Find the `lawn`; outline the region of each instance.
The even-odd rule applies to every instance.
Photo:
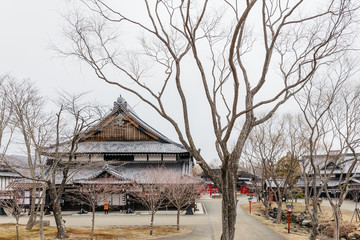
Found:
[[[170,236],[181,235],[189,233],[193,231],[193,227],[189,226],[185,226],[181,227],[180,231],[176,231],[176,226],[155,226],[154,231],[152,236],[149,235],[149,226],[99,226],[95,228],[94,239],[125,239],[134,239],[138,240],[149,239],[155,239],[163,237]],[[91,227],[67,227],[67,233],[71,237],[68,239],[84,240],[88,240],[90,237]],[[0,240],[5,240],[16,239],[16,233],[15,224],[0,224]],[[19,233],[20,239],[25,240],[39,240],[39,228],[34,226],[34,229],[29,231],[25,230],[26,225],[20,225],[19,229]],[[45,237],[49,239],[53,239],[56,235],[56,227],[44,227]]]

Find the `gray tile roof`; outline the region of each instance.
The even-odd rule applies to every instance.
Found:
[[[154,142],[80,142],[77,149],[76,153],[81,154],[90,153],[88,154],[105,153],[167,153],[171,154],[182,153],[187,153],[186,149],[180,145],[168,143]],[[66,144],[62,144],[59,148],[59,152],[65,153],[68,152],[69,146]],[[55,153],[55,148],[48,148],[46,153]]]
[[[1,171],[0,169],[0,177],[11,177],[16,178],[20,177],[17,173],[5,171]]]
[[[79,167],[75,167],[69,170],[69,176],[67,184],[78,183],[93,179],[105,172],[109,173],[117,178],[121,181],[133,181],[134,179],[139,183],[141,183],[141,177],[146,169],[159,167],[163,166],[167,169],[175,170],[180,173],[182,173],[182,162],[130,162],[125,164],[107,165],[108,164],[103,165],[91,166],[91,163],[88,167],[84,166],[80,168]],[[56,183],[59,185],[62,179],[62,174],[60,170],[56,174]]]
[[[116,178],[110,184],[124,184],[136,182],[142,184],[150,184],[149,179],[144,178],[144,170],[154,168],[163,167],[167,170],[174,170],[182,175],[183,162],[132,162],[124,164],[108,165],[109,164],[92,166],[90,165],[79,167],[75,166],[69,170],[68,179],[66,184],[97,184],[102,182],[101,179],[97,179],[102,173],[107,173]],[[21,188],[31,187],[33,183],[27,179],[20,179],[13,182],[11,186]],[[193,182],[195,183],[203,181],[199,178],[196,178],[188,175],[184,175],[188,182]],[[55,177],[56,184],[60,184],[62,180],[62,173],[60,169],[56,172],[56,179]]]
[[[17,178],[15,177],[20,177],[19,174],[18,174],[14,172],[7,166],[3,163],[0,162],[0,176],[3,177],[12,177]]]

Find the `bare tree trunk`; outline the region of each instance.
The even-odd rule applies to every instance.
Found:
[[[312,231],[311,235],[309,239],[312,240],[316,240],[318,235],[319,235],[319,229],[318,231],[319,226],[318,219],[317,215],[318,215],[317,207],[315,202],[314,200],[313,212],[309,215],[311,215]]]
[[[178,209],[177,214],[177,230],[180,230],[180,209]]]
[[[67,233],[66,235],[66,230],[64,222],[62,218],[61,208],[60,203],[60,198],[57,199],[56,190],[57,189],[53,186],[49,186],[49,189],[50,199],[53,206],[53,212],[56,225],[57,229],[57,234],[56,238],[59,239],[69,238],[68,237]]]
[[[334,218],[334,234],[333,232],[334,236],[333,239],[335,240],[339,240],[340,238],[340,224],[341,220],[340,215],[340,206],[337,204],[335,204],[333,208]]]
[[[35,208],[36,198],[35,193],[36,195],[36,190],[34,187],[31,191],[31,198],[30,213],[26,228],[26,230],[31,230],[35,224],[36,218],[36,213]]]
[[[153,233],[153,228],[154,216],[155,212],[153,211],[152,210],[151,215],[150,230],[150,235],[154,234]]]
[[[281,223],[282,215],[282,201],[280,198],[277,202],[277,208],[278,206],[277,210],[277,214],[276,223],[279,224]]]
[[[62,218],[60,202],[59,201],[55,201],[53,205],[53,212],[55,220],[55,221],[57,228],[57,234],[56,238],[59,239],[61,239],[68,238],[68,234],[67,236],[66,231],[64,220]]]
[[[265,210],[264,214],[266,218],[269,218],[269,202],[267,197],[265,195],[264,197],[263,204],[265,208]]]
[[[19,240],[19,220],[20,219],[16,218],[16,239]]]
[[[44,208],[46,197],[46,189],[43,189],[43,192],[41,198],[41,205],[40,212],[39,227],[40,239],[42,240],[46,240],[45,235],[44,237],[43,224]]]
[[[236,196],[236,181],[234,181],[234,177],[236,180],[236,174],[233,173],[238,170],[232,171],[228,170],[232,168],[222,167],[222,177],[223,181],[222,190],[222,233],[221,240],[230,240],[234,239],[235,235],[236,212],[237,201]]]
[[[95,220],[95,209],[96,207],[94,203],[92,206],[92,225],[91,234],[91,238],[89,239],[93,240],[94,236],[94,232]]]

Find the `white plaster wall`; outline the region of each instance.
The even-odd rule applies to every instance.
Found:
[[[163,161],[176,161],[176,155],[170,154],[164,154],[163,157]]]
[[[134,161],[147,161],[147,155],[145,154],[139,154],[134,156]]]
[[[13,181],[13,179],[9,177],[2,177],[4,176],[0,177],[0,190],[7,190],[6,188],[9,183]]]
[[[104,156],[102,155],[92,155],[91,157],[91,161],[104,161]]]
[[[78,156],[76,157],[76,161],[81,162],[88,162],[89,160],[89,155],[81,155],[83,156]]]
[[[149,155],[149,161],[161,161],[161,155],[159,154],[153,154]]]

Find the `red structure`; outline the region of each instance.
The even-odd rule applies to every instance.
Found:
[[[288,220],[288,233],[290,233],[290,219],[292,211],[292,206],[291,205],[287,205]]]
[[[219,189],[216,187],[214,187],[214,184],[207,184],[207,190],[209,193],[211,198],[212,196],[212,194],[217,193],[219,193]]]
[[[250,194],[250,187],[242,186],[240,188],[240,193],[243,194]]]
[[[251,196],[249,199],[248,197],[249,203],[249,212],[251,215],[251,203],[253,198]]]

